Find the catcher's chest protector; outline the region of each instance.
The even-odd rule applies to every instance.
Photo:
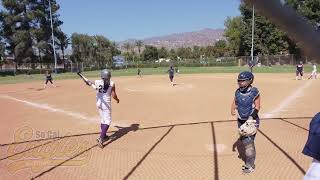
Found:
[[[238,89],[235,94],[238,113],[240,117],[238,117],[242,120],[247,120],[255,108],[254,101],[259,94],[259,93],[258,89],[254,87],[249,87],[251,88],[248,88],[247,92],[243,93]]]

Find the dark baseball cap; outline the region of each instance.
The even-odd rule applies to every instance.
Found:
[[[318,112],[312,119],[309,126],[309,133],[307,141],[302,152],[305,155],[312,157],[317,160],[320,161],[320,112]]]

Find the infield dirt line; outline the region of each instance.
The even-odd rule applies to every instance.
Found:
[[[46,110],[50,112],[55,112],[59,113],[72,117],[76,119],[84,120],[87,122],[96,123],[100,123],[100,121],[99,117],[90,117],[80,113],[76,112],[74,112],[57,108],[55,108],[47,104],[43,104],[37,103],[30,101],[19,99],[11,96],[5,95],[0,95],[0,98],[12,100],[18,102],[23,103],[31,107],[33,107],[37,109],[41,109]],[[129,125],[123,122],[119,122],[112,122],[113,127],[114,126],[118,125],[119,126],[129,126]]]
[[[47,104],[43,104],[37,103],[30,101],[19,99],[16,98],[11,96],[5,95],[0,95],[0,98],[12,100],[18,102],[20,102],[35,108],[42,109],[52,112],[56,112],[64,114],[75,118],[84,120],[94,122],[98,121],[94,118],[85,116],[85,115],[79,113],[68,111],[61,109],[52,107]]]
[[[295,91],[281,102],[278,106],[271,111],[262,115],[263,118],[271,118],[276,116],[279,115],[280,112],[283,111],[299,97],[303,95],[303,91],[311,85],[312,81],[308,81],[301,86]]]

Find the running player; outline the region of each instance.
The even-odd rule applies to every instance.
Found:
[[[53,81],[52,76],[50,71],[49,73],[48,69],[45,73],[45,76],[46,80],[44,84],[44,90],[47,86],[47,83],[50,82],[53,87],[57,87],[53,84]]]
[[[301,60],[299,64],[297,64],[296,69],[296,80],[299,80],[299,74],[301,78],[303,80],[304,80],[303,76],[304,70],[303,62]]]

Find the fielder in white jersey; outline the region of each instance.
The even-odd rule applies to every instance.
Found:
[[[315,63],[313,63],[313,70],[309,78],[307,79],[317,79],[317,68]]]
[[[111,73],[110,71],[105,69],[101,71],[101,80],[95,80],[95,82],[94,83],[90,82],[90,86],[96,90],[97,91],[96,100],[96,105],[98,109],[100,115],[101,121],[101,131],[100,136],[97,140],[99,147],[103,148],[103,143],[108,140],[108,136],[106,134],[109,127],[112,119],[111,116],[112,109],[111,108],[111,97],[114,98],[118,104],[120,100],[117,96],[115,87],[115,83],[110,80],[111,78]]]

